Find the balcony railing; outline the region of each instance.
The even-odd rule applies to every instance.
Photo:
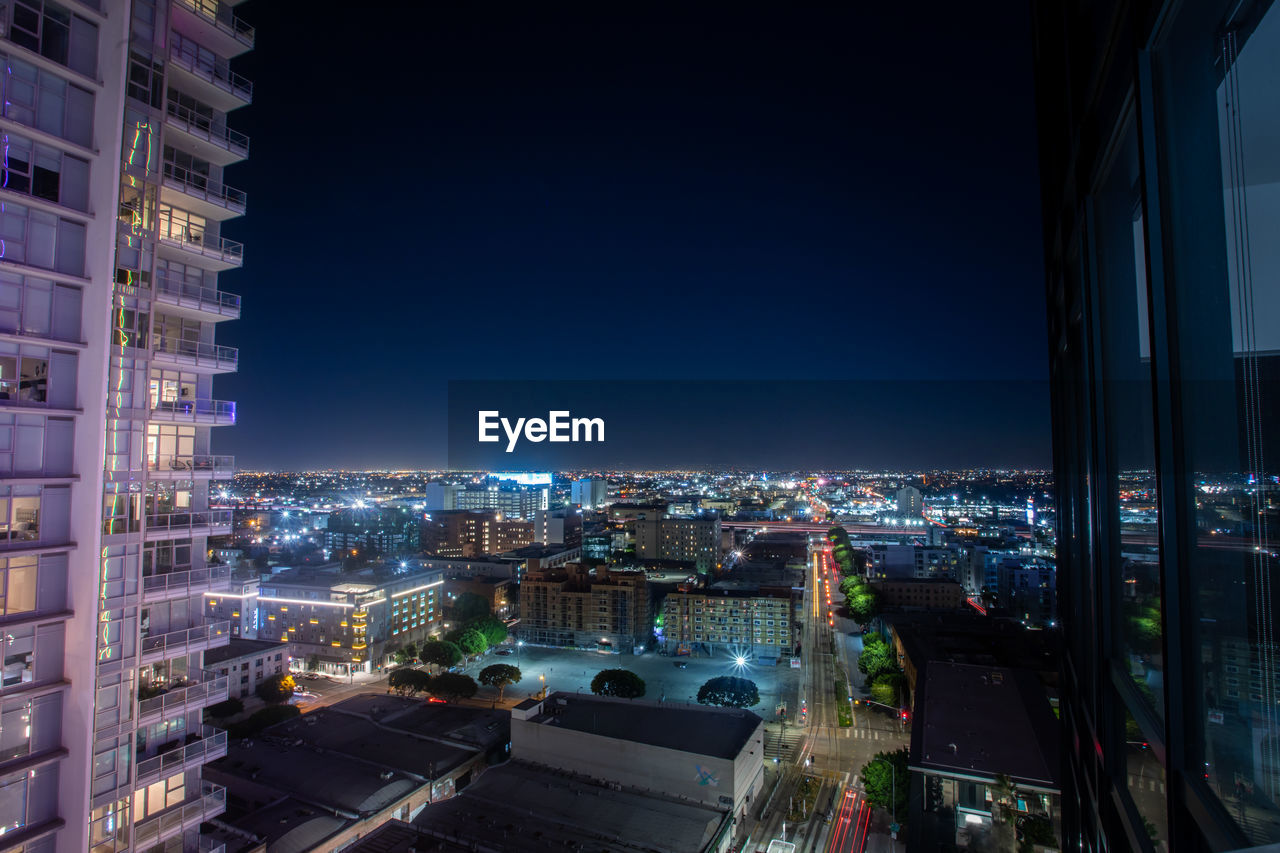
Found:
[[[168,421],[188,420],[202,423],[234,424],[236,420],[236,402],[206,399],[181,398],[176,400],[160,400],[154,402],[150,411],[152,419]]]
[[[140,786],[180,772],[186,767],[193,764],[204,764],[225,753],[227,745],[227,731],[206,726],[201,729],[201,738],[185,746],[172,749],[159,755],[138,761],[135,782]]]
[[[203,115],[173,101],[167,101],[167,116],[188,132],[205,140],[219,147],[239,154],[244,157],[248,157],[249,143],[249,136],[217,123],[211,117]]]
[[[222,584],[230,579],[230,570],[229,566],[211,566],[205,568],[143,576],[143,590],[144,600],[165,598],[173,594],[188,594],[206,591],[216,584]]]
[[[201,643],[207,644],[220,638],[230,638],[230,621],[223,621],[157,635],[142,637],[142,654],[146,656],[153,653],[160,652],[167,654]]]
[[[193,12],[248,47],[252,47],[255,39],[255,29],[234,15],[230,7],[217,0],[175,0],[179,5]]]
[[[154,287],[156,295],[187,303],[196,303],[201,309],[215,313],[239,315],[242,300],[239,295],[191,283],[167,276],[157,276]],[[223,239],[219,241],[224,245],[231,244],[237,248],[236,253],[237,257],[242,255],[243,248],[241,244]],[[202,234],[198,237],[202,241],[207,241],[208,237]]]
[[[243,265],[243,243],[225,238],[213,236],[204,231],[167,223],[162,219],[158,235],[161,241],[166,241],[177,245],[184,250],[195,252],[207,257],[235,266]]]
[[[224,787],[203,781],[199,798],[173,807],[138,823],[135,828],[133,841],[134,849],[143,850],[153,847],[162,841],[202,822],[215,817],[225,811],[226,791]]]
[[[139,721],[151,715],[179,712],[187,708],[206,707],[226,699],[229,692],[229,677],[220,675],[208,670],[200,670],[193,682],[169,689],[166,693],[139,701]]]
[[[146,528],[148,534],[160,532],[175,535],[191,535],[193,530],[205,528],[217,528],[224,527],[229,530],[232,524],[232,510],[226,509],[217,510],[177,512],[163,514],[154,514],[146,517]]]
[[[195,76],[248,102],[252,100],[253,84],[246,78],[230,70],[228,61],[175,32],[171,34],[170,57],[172,62]],[[247,148],[247,136],[244,146]]]
[[[245,209],[247,205],[247,195],[244,191],[213,181],[210,177],[174,163],[166,161],[163,165],[164,178],[179,185],[183,192],[221,207]]]
[[[207,474],[221,476],[234,476],[234,456],[193,455],[176,455],[165,457],[148,457],[148,471],[155,473]]]
[[[187,340],[158,338],[152,351],[158,355],[174,356],[176,360],[191,360],[197,365],[205,365],[221,369],[234,370],[238,362],[238,352],[235,348]]]

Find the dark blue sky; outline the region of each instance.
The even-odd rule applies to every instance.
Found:
[[[240,425],[216,435],[216,450],[235,454],[241,467],[275,468],[443,465],[446,381],[473,378],[1043,379],[1047,370],[1028,13],[1024,5],[873,4],[821,9],[613,4],[394,3],[392,15],[342,4],[251,1],[240,12],[257,27],[257,50],[236,66],[255,82],[255,103],[232,116],[232,125],[252,135],[252,158],[227,177],[249,192],[249,215],[225,230],[246,243],[246,269],[223,277],[223,286],[244,296],[244,318],[219,328],[219,341],[241,347],[241,374],[218,380],[217,395],[239,401]],[[1044,459],[992,460],[991,464],[1048,464],[1047,406],[1009,430],[1043,437]],[[777,465],[762,442],[761,458],[739,460],[741,467]]]

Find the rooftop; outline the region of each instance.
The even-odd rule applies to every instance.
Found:
[[[1022,785],[1058,790],[1059,730],[1041,683],[1034,672],[989,666],[931,661],[918,680],[910,760],[911,767],[945,774],[993,778],[998,774],[1005,774]]]
[[[271,651],[281,651],[284,644],[278,642],[237,638],[232,638],[227,645],[204,651],[204,666],[208,667],[224,661],[257,654],[262,654]],[[287,648],[282,650],[287,653]]]
[[[563,728],[591,734],[724,759],[735,759],[762,723],[761,718],[751,711],[678,704],[670,704],[557,692],[543,700],[540,709],[528,718],[529,722]]]

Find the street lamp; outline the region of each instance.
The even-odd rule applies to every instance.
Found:
[[[521,655],[520,651],[524,643],[522,640],[517,640],[516,644],[517,650],[517,666],[519,667],[521,664]]]
[[[539,679],[542,684],[539,697],[540,699],[544,699],[546,695],[546,678],[545,674],[540,674]]]

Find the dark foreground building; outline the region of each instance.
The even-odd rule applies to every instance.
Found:
[[[1178,2],[1057,2],[1033,3],[1039,104],[1058,518],[1060,612],[1066,638],[1061,716],[1065,732],[1063,845],[1069,850],[1232,850],[1280,842],[1280,650],[1276,642],[1276,533],[1280,354],[1280,6],[1265,0],[1182,0]]]

